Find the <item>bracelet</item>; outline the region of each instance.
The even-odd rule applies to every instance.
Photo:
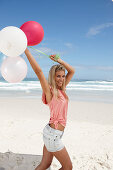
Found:
[[[60,59],[60,57],[57,53],[54,58],[54,59],[57,63],[58,59]],[[50,55],[49,57],[51,57]]]
[[[57,53],[55,56],[55,61],[59,61],[57,60],[61,58],[60,57]]]

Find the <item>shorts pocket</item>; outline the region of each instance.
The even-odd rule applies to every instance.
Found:
[[[55,148],[59,148],[60,144],[61,141],[60,136],[55,135],[54,140],[54,146]]]
[[[44,134],[43,135],[43,140],[45,145],[47,149],[50,147],[50,139],[48,135]]]

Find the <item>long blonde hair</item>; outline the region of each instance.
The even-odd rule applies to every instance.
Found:
[[[52,88],[52,93],[56,96],[54,97],[59,98],[58,90],[56,86],[55,77],[55,75],[57,71],[62,71],[60,70],[64,71],[65,74],[65,67],[63,65],[59,64],[55,65],[53,65],[50,69],[48,78],[48,82],[49,84]],[[65,90],[65,81],[64,81],[62,86],[61,89],[63,92],[66,99],[68,99],[68,97],[65,92],[66,88]]]

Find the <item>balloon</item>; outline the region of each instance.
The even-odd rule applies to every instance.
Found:
[[[23,58],[22,59],[19,55],[18,57],[7,57],[3,62],[1,68],[1,74],[5,80],[11,83],[16,83],[20,82],[26,77],[27,71],[27,65]]]
[[[27,47],[27,38],[23,31],[19,28],[11,26],[10,26],[3,28],[0,32],[0,51],[7,56],[15,57],[20,55],[24,52]]]
[[[44,32],[43,27],[37,22],[33,21],[30,21],[26,22],[19,28],[23,30],[22,31],[26,34],[28,42],[28,46],[33,46],[39,44],[42,40],[44,36]]]

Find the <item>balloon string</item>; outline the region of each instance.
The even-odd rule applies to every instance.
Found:
[[[28,46],[29,48],[33,48],[32,49],[37,51],[49,57],[50,57],[50,56],[43,52],[32,47]]]
[[[49,57],[50,59],[51,56],[46,54],[46,53],[43,52],[34,48],[30,46],[27,47],[31,48],[32,48],[32,49],[37,51]],[[59,58],[60,58],[58,54],[55,56],[56,61],[56,63]],[[53,63],[54,65],[54,62]]]

